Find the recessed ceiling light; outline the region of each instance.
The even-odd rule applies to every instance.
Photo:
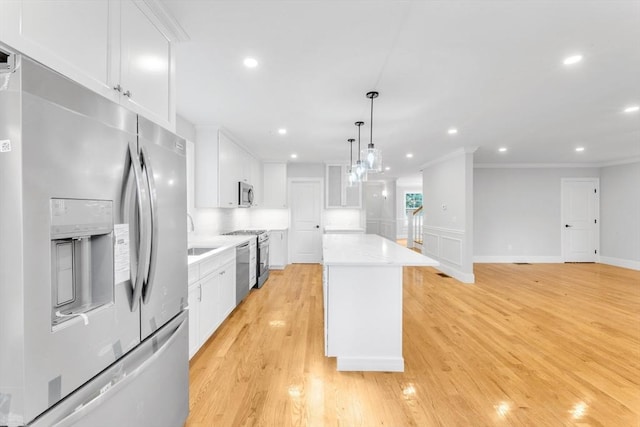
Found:
[[[455,128],[451,128],[448,130],[448,134],[453,135],[458,133],[458,130]]]
[[[564,59],[563,64],[566,65],[571,65],[575,64],[579,62],[583,59],[582,55],[577,54],[577,55],[570,56]]]
[[[385,169],[387,171],[389,171],[391,168],[388,166],[386,166]]]
[[[243,62],[246,67],[249,68],[256,68],[258,64],[258,62],[256,59],[248,57],[249,58],[245,58]]]
[[[586,149],[583,147],[578,147],[574,150],[577,152],[582,152]]]
[[[630,106],[626,108],[625,108],[624,112],[627,113],[638,112],[640,110],[640,106],[634,105],[636,106]]]
[[[407,153],[406,156],[408,158],[412,158],[413,156],[413,154],[411,153]]]
[[[284,135],[287,134],[287,130],[284,128],[280,128],[279,130],[278,128],[278,132],[280,135]]]
[[[500,152],[506,152],[507,150],[507,148],[505,147],[501,147],[497,150]]]
[[[293,153],[295,154],[291,154],[291,158],[293,159],[296,159],[297,158],[297,154]]]

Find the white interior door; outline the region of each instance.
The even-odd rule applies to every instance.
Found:
[[[322,230],[321,226],[322,188],[322,184],[321,180],[292,180],[290,188],[291,224],[290,249],[291,263],[320,263],[322,258]]]
[[[568,178],[562,180],[562,222],[561,226],[562,240],[562,254],[564,262],[596,262],[598,257],[599,233],[599,182],[598,178]]]

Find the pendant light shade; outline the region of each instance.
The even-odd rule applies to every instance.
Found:
[[[370,133],[370,141],[367,148],[365,155],[365,165],[368,172],[373,173],[377,173],[382,172],[382,155],[381,150],[375,148],[373,141],[373,100],[379,96],[378,92],[373,91],[367,93],[366,96],[367,98],[371,99]]]
[[[359,182],[355,170],[354,171],[353,155],[352,151],[353,147],[353,142],[355,142],[355,139],[348,139],[350,146],[350,161],[346,173],[346,181],[348,187],[352,187],[357,186]]]
[[[365,122],[359,121],[354,123],[358,128],[358,159],[356,163],[353,168],[357,177],[358,182],[367,182],[367,167],[365,161],[361,160],[360,153],[361,155],[360,136],[360,131],[362,124],[363,126]]]

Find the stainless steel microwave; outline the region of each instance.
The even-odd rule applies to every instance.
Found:
[[[253,186],[244,182],[239,182],[239,190],[238,203],[239,207],[250,207],[253,205],[254,197]]]

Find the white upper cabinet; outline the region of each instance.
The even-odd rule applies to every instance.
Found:
[[[263,197],[262,206],[269,208],[287,208],[287,167],[286,163],[263,163]]]
[[[350,187],[347,184],[346,174],[348,169],[348,165],[328,164],[326,167],[326,208],[351,208],[358,209],[362,207],[362,185],[360,184]]]
[[[198,127],[196,131],[196,138],[194,158],[195,162],[195,177],[194,181],[195,189],[195,207],[200,208],[215,208],[219,207],[219,202],[218,193],[219,189],[218,180],[218,169],[219,165],[218,156],[218,132],[217,128],[209,127]]]
[[[113,72],[112,86],[121,92],[121,102],[125,103],[133,110],[148,118],[173,129],[175,128],[175,109],[173,101],[173,62],[171,42],[142,11],[133,1],[121,1],[120,22],[120,44],[121,48],[119,57],[120,73]],[[118,63],[118,58],[113,58],[113,64]]]
[[[197,208],[208,207],[233,208],[238,207],[239,182],[245,182],[253,185],[258,198],[253,200],[258,206],[261,198],[260,193],[262,179],[261,174],[261,165],[259,161],[236,143],[224,132],[212,127],[199,127],[197,131],[195,151],[195,202]]]
[[[81,0],[57,1],[0,0],[0,32],[1,41],[95,91],[115,100],[117,96],[113,91],[110,84],[111,77],[110,56],[113,45],[117,40],[119,6],[118,2],[103,0],[85,1]]]
[[[68,0],[62,1],[0,0],[0,41],[96,92],[121,104],[171,130],[175,130],[174,79],[174,62],[170,38],[156,26],[158,20],[146,3],[130,0]]]
[[[243,174],[242,153],[243,150],[237,145],[223,132],[219,132],[219,207],[223,208],[228,207],[238,207],[239,182],[244,180]]]

